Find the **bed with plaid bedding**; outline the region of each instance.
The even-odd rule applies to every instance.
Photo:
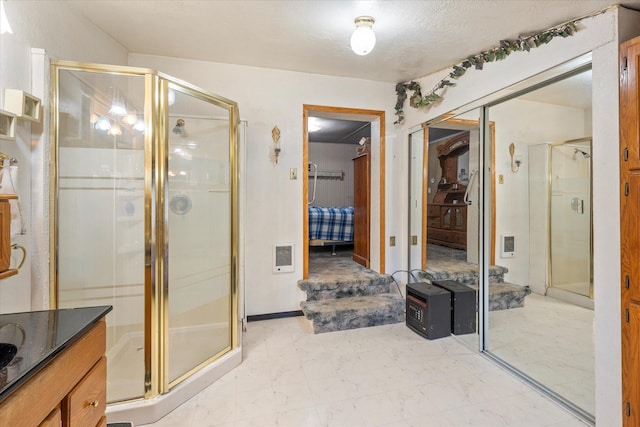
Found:
[[[309,206],[309,240],[324,240],[353,241],[354,207],[334,207],[330,208]]]

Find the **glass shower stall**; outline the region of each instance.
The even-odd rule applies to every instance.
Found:
[[[551,287],[594,299],[592,257],[593,249],[592,234],[592,211],[591,192],[592,184],[591,137],[565,142],[551,144],[549,156],[549,219],[550,235],[549,242],[550,266],[549,283]]]
[[[108,403],[150,398],[166,393],[186,379],[239,346],[238,282],[237,166],[238,104],[176,79],[148,69],[56,61],[52,63],[52,194],[51,228],[52,236],[51,293],[52,307],[64,308],[97,305],[113,305],[113,310],[107,319]]]

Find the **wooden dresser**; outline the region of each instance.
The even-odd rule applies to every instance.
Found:
[[[20,323],[26,338],[17,355],[23,354],[20,364],[30,365],[33,360],[33,366],[25,366],[20,376],[13,380],[16,384],[3,384],[4,390],[0,397],[0,426],[77,427],[106,426],[106,373],[107,367],[105,355],[106,333],[104,314],[92,320],[84,329],[58,342],[56,337],[76,328],[67,325],[79,317],[53,317],[62,311],[74,312],[88,309],[75,309],[73,310],[55,310],[33,313],[50,319],[43,322],[30,322],[27,317]],[[45,337],[46,333],[33,326],[40,323],[57,330]],[[16,321],[7,317],[16,315],[1,315],[0,325],[7,324],[14,325]],[[48,341],[50,349],[40,358],[41,343]]]
[[[442,171],[441,178],[432,202],[427,206],[427,243],[466,250],[467,234],[467,206],[464,201],[466,186],[459,180],[458,171],[458,161],[460,156],[469,150],[469,132],[453,136],[438,147],[438,157]]]

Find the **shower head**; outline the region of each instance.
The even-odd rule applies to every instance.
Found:
[[[185,121],[182,119],[178,119],[176,124],[172,131],[175,134],[183,137],[186,136],[185,125]]]
[[[572,157],[573,161],[577,159],[577,154],[579,153],[584,157],[582,158],[587,159],[591,157],[591,155],[585,151],[581,150],[576,148],[575,150],[574,148],[574,153]]]

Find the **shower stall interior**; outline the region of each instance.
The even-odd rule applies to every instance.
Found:
[[[108,403],[147,399],[168,393],[172,388],[239,347],[238,279],[237,168],[238,111],[236,103],[155,71],[144,69],[57,61],[52,63],[53,109],[52,190],[52,306],[62,308],[112,304],[113,312],[107,317]]]

